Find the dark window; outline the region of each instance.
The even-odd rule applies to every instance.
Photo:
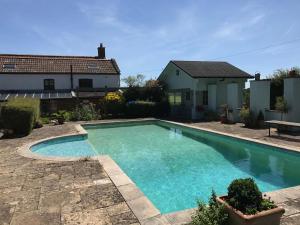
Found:
[[[79,79],[79,88],[93,88],[93,80],[91,79]]]
[[[14,64],[3,64],[3,69],[15,69],[16,65]]]
[[[55,90],[55,83],[54,79],[44,79],[44,90]]]
[[[180,72],[179,70],[176,70],[176,75],[179,76]]]
[[[208,91],[203,91],[202,93],[203,101],[203,105],[208,105]]]
[[[190,93],[191,95],[190,91],[187,91],[186,94],[186,101],[190,101],[191,96]]]

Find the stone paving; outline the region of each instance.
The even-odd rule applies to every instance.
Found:
[[[197,123],[187,123],[190,125],[202,128],[205,128],[215,130],[221,132],[237,135],[242,137],[251,138],[264,141],[271,142],[269,143],[284,145],[292,147],[296,147],[300,148],[300,135],[292,135],[282,134],[278,135],[276,131],[276,129],[271,128],[271,137],[268,136],[268,129],[249,129],[244,127],[243,124],[239,123],[233,124],[222,124],[219,122],[201,122]]]
[[[47,126],[33,131],[33,133],[27,137],[14,139],[0,139],[0,225],[48,225],[64,224],[73,225],[77,224],[90,225],[94,224],[101,225],[136,225],[140,223],[130,209],[117,189],[101,166],[98,161],[85,159],[74,162],[59,162],[36,160],[22,157],[16,153],[16,148],[25,143],[41,139],[52,136],[66,134],[75,132],[73,123],[60,126]]]

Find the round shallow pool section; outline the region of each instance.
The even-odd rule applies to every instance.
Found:
[[[87,137],[83,136],[69,136],[67,137],[62,137],[49,140],[42,142],[31,147],[31,151],[37,154],[45,156],[67,157],[89,157],[97,155],[90,143],[88,142]]]

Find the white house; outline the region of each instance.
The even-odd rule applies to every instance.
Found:
[[[105,54],[105,48],[101,43],[98,49],[98,55],[94,57],[88,56],[64,56],[42,55],[28,55],[6,54],[0,54],[0,101],[7,101],[9,98],[22,97],[41,98],[42,103],[51,103],[52,112],[56,110],[58,104],[65,105],[67,100],[80,98],[84,99],[97,98],[104,96],[105,92],[119,89],[120,85],[120,71],[115,59],[106,59]]]
[[[203,115],[203,110],[210,110],[215,112],[219,112],[222,105],[227,105],[231,112],[232,120],[238,120],[238,110],[242,105],[242,93],[246,80],[253,77],[249,74],[226,62],[208,61],[178,61],[172,60],[167,65],[160,75],[158,79],[166,83],[168,91],[169,99],[171,106],[171,112],[173,116],[194,119],[200,119]]]

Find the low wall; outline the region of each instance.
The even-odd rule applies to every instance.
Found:
[[[281,112],[274,110],[265,110],[265,120],[286,120],[287,114],[281,114]]]

